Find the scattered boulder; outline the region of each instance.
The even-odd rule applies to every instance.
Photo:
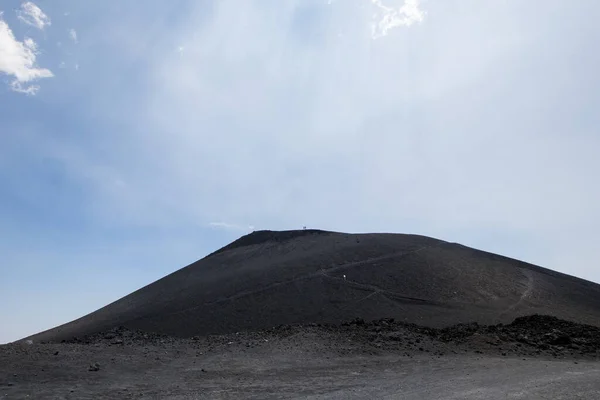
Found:
[[[96,363],[90,365],[87,371],[96,372],[100,370],[100,364],[96,362]]]
[[[556,345],[564,346],[566,345],[570,345],[572,341],[571,340],[570,336],[562,334],[557,336],[552,340],[551,344]]]
[[[164,348],[171,344],[183,341],[195,347],[207,345],[209,353],[215,346],[220,347],[238,343],[248,348],[258,346],[264,342],[282,340],[297,340],[297,336],[304,337],[308,335],[318,337],[322,334],[339,339],[340,351],[378,351],[382,350],[401,351],[409,350],[438,353],[443,350],[451,352],[455,349],[460,351],[490,353],[496,355],[521,357],[526,356],[561,357],[596,357],[600,349],[600,328],[562,320],[550,316],[534,315],[515,319],[511,324],[486,326],[475,323],[460,324],[440,329],[384,318],[368,322],[359,317],[341,324],[280,325],[263,331],[233,333],[229,335],[195,336],[187,339],[171,337],[154,333],[131,330],[122,327],[85,337],[66,341],[99,346],[109,345],[146,346],[154,345]],[[99,366],[91,365],[90,371],[99,371]],[[153,356],[157,361],[161,358]]]

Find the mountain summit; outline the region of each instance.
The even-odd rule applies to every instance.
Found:
[[[312,230],[258,231],[242,237],[212,254],[80,319],[32,336],[28,339],[54,341],[87,335],[118,326],[183,337],[268,328],[282,324],[309,323],[337,323],[359,317],[367,320],[385,318],[435,327],[474,321],[487,324],[507,323],[522,315],[545,314],[578,322],[600,326],[600,285],[516,260],[429,237],[403,234],[351,234]]]

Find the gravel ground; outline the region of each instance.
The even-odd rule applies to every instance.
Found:
[[[316,325],[282,326],[268,330],[182,339],[117,328],[104,333],[57,343],[15,343],[0,347],[0,397],[11,399],[159,399],[320,398],[343,399],[361,398],[420,399],[551,399],[600,399],[600,330],[596,327],[577,324],[542,315],[516,319],[511,325],[490,325],[464,324],[442,329],[432,329],[385,319],[369,322],[358,319],[341,325]]]

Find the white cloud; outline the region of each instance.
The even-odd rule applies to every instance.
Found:
[[[51,26],[51,20],[38,6],[31,2],[26,2],[21,5],[21,8],[17,12],[18,19],[27,24],[35,27],[42,30],[47,26]]]
[[[374,16],[374,21],[372,25],[372,34],[373,40],[387,35],[391,29],[403,26],[410,26],[415,23],[422,22],[426,13],[420,9],[420,0],[405,0],[404,4],[397,8],[383,5],[382,0],[371,0],[372,4],[376,7],[376,12]]]
[[[124,190],[108,191],[100,184],[94,193],[98,205],[93,211],[98,221],[120,224],[186,224],[190,221],[249,221],[271,228],[308,225],[327,229],[357,231],[397,231],[427,234],[519,257],[549,266],[600,279],[586,237],[600,240],[595,226],[600,222],[597,206],[600,192],[592,183],[600,162],[594,156],[600,144],[593,132],[598,120],[591,105],[597,104],[600,82],[593,72],[600,60],[583,49],[593,47],[593,36],[580,34],[579,23],[596,33],[596,23],[585,18],[594,14],[556,1],[546,9],[527,2],[476,3],[464,8],[445,1],[427,3],[427,12],[437,17],[420,28],[373,42],[370,29],[374,11],[387,22],[375,34],[389,33],[390,26],[415,23],[423,17],[416,2],[382,1],[338,2],[312,14],[327,19],[328,29],[312,40],[291,40],[295,13],[304,0],[280,1],[267,8],[258,3],[222,0],[209,12],[197,4],[175,29],[148,31],[128,23],[123,35],[111,39],[124,59],[134,52],[148,64],[143,96],[126,90],[116,99],[106,87],[102,105],[131,129],[106,134],[110,140],[128,140],[136,150],[136,158],[116,152],[111,162],[130,185]],[[561,262],[560,250],[567,259],[571,253],[586,254],[576,267]],[[237,223],[214,222],[213,229],[245,228]],[[177,44],[185,48],[185,57],[164,57],[175,52]],[[557,29],[565,12],[572,17],[565,29]],[[344,40],[336,40],[339,31],[344,30]]]
[[[39,90],[39,86],[28,84],[38,79],[53,77],[51,70],[36,67],[37,45],[33,39],[27,38],[22,42],[18,41],[15,37],[12,31],[6,22],[1,19],[2,15],[0,13],[0,72],[15,78],[10,84],[12,90],[18,92],[33,95]]]
[[[40,88],[39,85],[26,85],[22,83],[17,81],[13,81],[10,85],[11,89],[15,92],[24,94],[29,95],[36,95]]]
[[[78,43],[78,38],[77,33],[75,29],[70,29],[69,31],[69,35],[71,39],[74,43]]]

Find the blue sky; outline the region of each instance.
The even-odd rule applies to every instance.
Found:
[[[0,343],[14,340],[86,314],[193,261],[253,229],[292,229],[304,226],[350,232],[380,231],[424,234],[511,256],[600,283],[599,253],[600,191],[596,176],[600,167],[599,149],[600,59],[596,51],[600,30],[596,23],[600,3],[592,0],[565,1],[396,0],[132,1],[122,2],[55,0],[22,1],[4,0],[0,3],[0,282]]]

